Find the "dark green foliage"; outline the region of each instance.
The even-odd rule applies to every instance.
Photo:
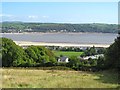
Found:
[[[2,40],[2,42],[0,44],[2,47],[2,49],[0,51],[2,54],[2,66],[5,67],[9,67],[14,66],[19,67],[17,66],[21,67],[25,67],[38,66],[47,66],[45,65],[51,66],[55,65],[57,61],[56,60],[53,53],[49,50],[44,47],[36,46],[31,46],[24,50],[23,48],[17,45],[10,39],[5,38],[1,38]]]
[[[26,62],[25,58],[26,58],[24,50],[20,47],[15,44],[11,39],[2,38],[2,44],[1,42],[2,48],[2,65],[5,66],[20,66],[21,64],[25,64]]]
[[[105,64],[106,68],[120,68],[120,37],[119,35],[117,39],[115,39],[115,42],[108,48],[106,53],[105,56],[106,56],[105,60]]]
[[[57,62],[55,58],[53,53],[49,50],[44,47],[38,46],[30,46],[26,49],[25,50],[25,51],[29,57],[29,59],[33,59],[34,61],[37,65],[38,66],[51,66],[55,64]]]
[[[96,66],[98,70],[100,70],[104,69],[105,65],[105,58],[103,57],[99,57],[97,61],[97,66]]]
[[[98,32],[109,33],[117,33],[117,31],[118,29],[116,24],[95,24],[97,23],[89,24],[66,24],[50,23],[30,23],[14,22],[3,22],[2,25],[2,32],[60,32],[62,29],[62,32],[96,32],[100,33]]]
[[[106,48],[99,48],[92,46],[94,47],[88,48],[85,50],[84,49],[84,53],[80,56],[84,57],[85,56],[90,56],[100,54],[105,54],[106,50]]]
[[[87,48],[84,52],[82,56],[90,56],[94,55],[99,54],[94,46],[90,48]]]
[[[97,62],[97,60],[89,58],[88,61],[89,61],[89,65],[92,66],[96,66]]]
[[[90,59],[88,60],[81,60],[74,56],[73,56],[70,58],[70,62],[66,65],[69,67],[75,70],[89,71],[96,71],[97,70],[96,67],[97,60]]]
[[[105,54],[106,50],[105,48],[100,48],[97,50],[97,54]]]
[[[80,65],[80,60],[75,56],[71,56],[69,61],[68,66],[76,70],[78,70]]]

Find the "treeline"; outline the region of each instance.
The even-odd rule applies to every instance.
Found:
[[[116,33],[118,32],[118,28],[116,24],[95,24],[97,23],[89,24],[67,24],[51,23],[31,23],[15,22],[5,22],[1,23],[3,25],[0,25],[0,27],[3,33],[5,32],[9,33],[7,32],[90,32],[105,33]]]
[[[57,62],[57,60],[53,52],[47,48],[40,46],[29,46],[28,48],[24,49],[21,47],[17,45],[10,39],[5,38],[1,38],[0,46],[3,47],[0,50],[0,58],[2,58],[2,66],[5,67],[46,67],[61,66],[68,67],[77,70],[85,70],[96,71],[101,70],[108,69],[112,68],[120,70],[120,35],[115,41],[107,50],[105,53],[105,57],[100,57],[97,59],[91,59],[91,58],[87,60],[80,59],[74,56],[74,55],[70,57],[70,59],[68,63],[61,63]],[[94,47],[90,49],[91,55],[95,54],[94,53]]]
[[[54,63],[55,65],[57,61],[56,60],[53,53],[48,49],[44,48],[46,47],[38,46],[30,46],[26,49],[24,49],[21,47],[15,44],[11,39],[3,38],[2,37],[2,41],[0,45],[2,46],[1,53],[2,51],[1,55],[2,53],[2,66],[5,67],[27,67],[42,66],[50,66],[48,65],[54,66]]]

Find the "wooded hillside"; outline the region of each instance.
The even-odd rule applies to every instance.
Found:
[[[117,33],[118,28],[116,24],[100,24],[96,23],[90,24],[70,24],[54,23],[31,23],[15,22],[2,22],[4,23],[0,23],[1,24],[3,25],[0,25],[0,30],[1,28],[2,32],[90,32],[105,33]]]

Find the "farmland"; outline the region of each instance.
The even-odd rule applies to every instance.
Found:
[[[60,56],[61,55],[69,57],[72,56],[81,56],[79,55],[83,54],[83,52],[79,52],[69,51],[53,51],[55,55],[56,56]]]
[[[97,72],[88,72],[78,71],[74,71],[68,70],[70,71],[64,70],[47,70],[33,69],[27,68],[29,69],[23,68],[6,68],[2,69],[2,77],[3,75],[2,86],[4,88],[114,88],[118,87],[118,83],[117,85],[118,79],[118,74],[114,70],[110,70]]]

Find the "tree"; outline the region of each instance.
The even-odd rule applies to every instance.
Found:
[[[80,65],[80,60],[75,56],[71,56],[69,61],[68,66],[74,69],[78,70]]]
[[[96,63],[97,60],[89,58],[88,60],[91,67],[92,66],[96,66],[97,62]]]
[[[0,42],[0,46],[2,46],[2,49],[0,49],[0,55],[2,55],[2,65],[5,67],[17,66],[22,67],[38,66],[43,65],[41,66],[51,65],[55,65],[57,61],[55,58],[55,57],[51,50],[48,49],[44,47],[38,46],[30,46],[26,49],[25,50],[21,47],[17,45],[10,39],[5,38],[1,38],[2,42]]]
[[[40,46],[30,46],[26,49],[25,50],[25,51],[27,54],[30,60],[31,58],[36,64],[36,66],[43,66],[52,65],[56,64],[57,60],[56,61],[54,54],[51,52],[52,51],[44,47]]]
[[[104,69],[105,65],[105,58],[103,57],[99,57],[97,60],[97,65],[96,66],[98,70],[103,69]]]
[[[110,46],[107,50],[106,54],[105,55],[105,67],[108,68],[114,68],[118,69],[119,68],[120,70],[120,33],[119,36],[118,36],[116,40],[115,38],[115,42],[111,45]]]
[[[105,48],[100,48],[97,50],[97,54],[105,54],[106,50]]]
[[[26,58],[24,50],[13,42],[11,39],[4,38],[0,38],[2,39],[2,43],[0,43],[2,47],[2,66],[8,66],[6,67],[13,66],[18,66],[22,64],[26,63],[25,57]]]
[[[96,54],[96,50],[94,46],[90,48],[89,51],[90,55],[95,55]]]
[[[36,55],[40,53],[38,52],[37,54],[37,48],[33,46],[31,46],[26,49],[25,50],[25,51],[27,54],[30,60],[31,59],[33,59],[36,63],[38,59],[38,55]]]
[[[96,49],[94,46],[90,48],[87,48],[84,53],[84,56],[89,56],[97,54]]]

